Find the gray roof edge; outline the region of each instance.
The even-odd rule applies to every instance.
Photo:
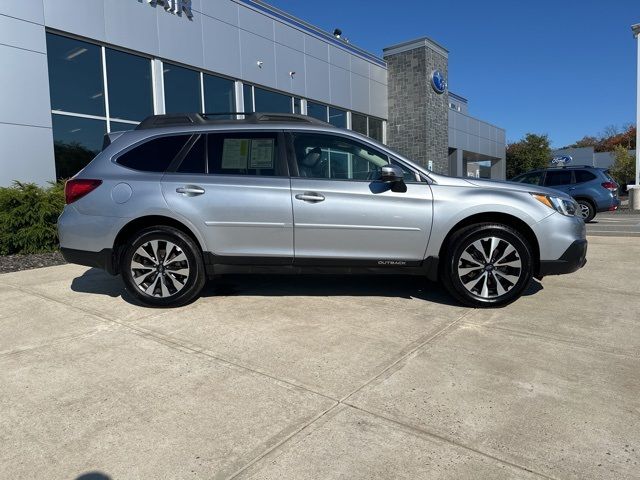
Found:
[[[455,99],[463,102],[468,104],[468,99],[457,94],[453,92],[449,91],[448,94],[449,96],[454,98]]]
[[[412,40],[393,45],[383,48],[383,58],[392,55],[415,49],[423,47],[427,47],[448,58],[448,50],[433,40],[427,37],[420,37]]]

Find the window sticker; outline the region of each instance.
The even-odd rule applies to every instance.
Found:
[[[251,139],[251,152],[249,168],[254,169],[274,169],[274,139]]]
[[[246,170],[248,158],[250,141],[249,139],[235,139],[225,138],[223,145],[222,163],[221,168],[224,169],[239,169]]]

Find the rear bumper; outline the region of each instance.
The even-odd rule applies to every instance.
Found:
[[[60,249],[63,256],[67,262],[92,267],[99,268],[105,270],[109,273],[115,275],[117,272],[114,264],[112,250],[110,249],[104,249],[98,252],[72,249],[64,247]]]
[[[597,213],[609,211],[614,211],[618,209],[620,205],[620,201],[618,197],[613,196],[606,201],[597,203],[596,210]]]
[[[548,275],[556,275],[572,273],[583,267],[586,263],[587,241],[586,239],[584,240],[575,240],[567,249],[558,260],[541,260],[539,266],[538,279]]]

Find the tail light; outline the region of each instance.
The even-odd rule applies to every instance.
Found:
[[[608,181],[601,183],[602,187],[612,192],[614,192],[618,189],[618,185],[614,182]]]
[[[102,180],[90,179],[70,179],[65,184],[65,200],[66,204],[71,204],[89,193],[102,184]]]

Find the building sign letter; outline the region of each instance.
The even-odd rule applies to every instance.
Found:
[[[181,16],[182,16],[183,12],[187,18],[191,19],[193,18],[192,5],[192,0],[144,0],[152,6],[159,6],[163,7],[165,11]]]

